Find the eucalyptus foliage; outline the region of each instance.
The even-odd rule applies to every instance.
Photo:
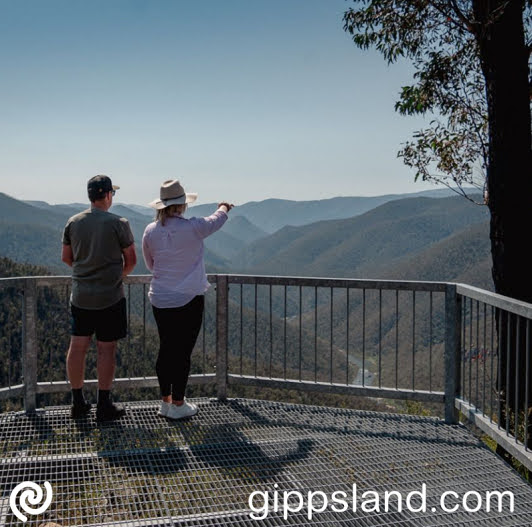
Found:
[[[478,42],[489,23],[495,22],[509,2],[492,2],[491,20],[476,21],[474,14],[474,2],[470,0],[355,0],[356,7],[349,9],[344,15],[344,28],[352,37],[354,43],[361,49],[376,48],[390,64],[404,58],[410,60],[415,68],[413,83],[402,88],[394,109],[404,115],[430,115],[432,119],[427,127],[415,132],[412,139],[403,144],[398,154],[406,165],[416,170],[415,178],[440,183],[456,188],[465,195],[464,186],[472,186],[485,191],[487,167],[489,158],[488,115],[485,77],[482,70]],[[527,44],[530,48],[532,28],[532,1],[525,2],[523,14]]]

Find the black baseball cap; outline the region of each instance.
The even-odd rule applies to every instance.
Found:
[[[121,187],[113,185],[111,180],[108,176],[104,175],[98,175],[91,178],[88,182],[87,187],[89,198],[96,199],[100,196],[103,197],[104,194],[111,191],[119,189]]]

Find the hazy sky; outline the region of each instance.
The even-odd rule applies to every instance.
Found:
[[[353,3],[342,0],[67,0],[0,0],[0,191],[20,199],[39,199],[54,203],[86,201],[86,181],[95,174],[107,174],[121,187],[116,202],[145,204],[158,196],[160,182],[177,177],[188,191],[199,192],[199,204],[224,199],[239,203],[272,197],[301,200],[325,198],[342,195],[372,195],[417,191],[433,187],[413,182],[414,174],[395,156],[401,145],[424,121],[395,114],[394,104],[401,86],[409,83],[411,71],[407,64],[388,66],[378,53],[358,50],[342,28],[342,13]]]

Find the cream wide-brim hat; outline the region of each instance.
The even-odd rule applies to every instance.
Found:
[[[178,180],[168,180],[163,182],[160,189],[160,198],[153,201],[148,204],[151,207],[157,210],[163,209],[171,205],[178,204],[187,204],[192,203],[197,200],[198,194],[196,193],[186,193],[184,189]]]

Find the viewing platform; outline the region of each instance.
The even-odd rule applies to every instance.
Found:
[[[73,422],[66,407],[49,407],[29,416],[21,412],[1,416],[2,467],[0,475],[4,497],[2,525],[20,525],[19,521],[9,511],[7,497],[15,484],[21,481],[50,482],[54,490],[53,502],[47,512],[27,522],[37,525],[50,521],[64,526],[83,525],[204,526],[255,525],[248,502],[251,492],[297,491],[306,497],[308,492],[323,491],[329,499],[334,491],[346,491],[349,511],[336,513],[329,508],[309,520],[306,505],[300,512],[289,512],[285,521],[282,512],[273,512],[273,500],[263,525],[441,526],[446,525],[496,526],[530,526],[532,515],[532,487],[484,444],[459,425],[448,425],[440,419],[242,399],[226,400],[195,399],[201,412],[190,420],[173,422],[157,416],[158,405],[153,402],[127,403],[127,417],[114,423],[97,424],[93,416]],[[352,512],[352,484],[357,484],[359,500],[364,491],[399,491],[405,497],[412,491],[421,491],[423,483],[427,488],[427,513],[396,512],[395,501],[391,500],[390,512],[370,513],[360,510]],[[482,494],[492,490],[511,491],[515,497],[515,513],[490,511],[444,513],[438,500],[445,491],[453,491],[462,496],[470,490]],[[452,508],[461,501],[450,496],[446,504]],[[264,507],[264,499],[255,499],[256,508]],[[314,507],[320,508],[317,496]]]
[[[525,467],[532,468],[528,415],[498,423],[502,403],[495,383],[501,354],[521,353],[508,342],[497,342],[496,319],[528,329],[532,306],[464,285],[434,282],[401,282],[336,279],[211,275],[203,329],[198,340],[190,383],[191,389],[212,390],[212,397],[196,397],[199,415],[184,421],[170,421],[157,415],[157,396],[134,400],[123,397],[133,390],[156,390],[157,379],[140,371],[143,356],[153,357],[158,344],[146,300],[147,276],[130,277],[127,288],[131,335],[120,343],[119,355],[127,359],[119,363],[114,391],[127,408],[126,417],[111,423],[97,423],[94,408],[87,418],[72,421],[68,404],[49,405],[52,397],[68,399],[69,385],[59,367],[67,348],[57,349],[46,340],[51,333],[68,342],[68,277],[32,277],[0,279],[0,294],[11,308],[3,323],[7,329],[18,316],[23,325],[19,341],[11,336],[10,363],[0,395],[4,410],[0,417],[0,526],[22,525],[8,502],[16,485],[26,481],[51,484],[54,494],[47,510],[35,516],[27,514],[26,525],[95,526],[281,526],[290,525],[438,527],[447,525],[479,527],[532,526],[532,486],[464,424],[475,425],[491,445],[499,444]],[[500,513],[495,498],[487,510],[487,494],[497,491],[514,495],[513,513],[504,497]],[[402,493],[401,511],[392,496],[388,513],[384,509],[385,492]],[[367,491],[378,492],[380,511],[371,511]],[[89,363],[86,384],[89,392],[96,384]],[[378,406],[386,411],[357,410],[357,403]],[[331,498],[335,492],[346,502],[345,510]],[[405,500],[411,492],[418,492],[409,510]],[[414,511],[424,504],[419,495],[425,489],[426,511]],[[404,414],[405,409],[424,411],[422,416]],[[455,512],[444,511],[440,497],[450,491],[443,504]],[[290,492],[287,507],[283,508],[284,493]],[[309,512],[309,504],[323,512]],[[522,409],[530,408],[527,396]],[[525,372],[530,379],[529,360]]]

